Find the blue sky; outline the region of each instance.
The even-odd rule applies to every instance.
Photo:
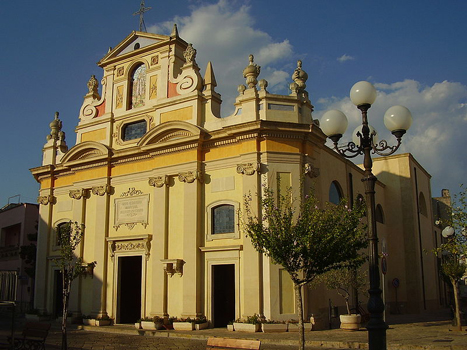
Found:
[[[253,0],[180,0],[174,1],[146,0],[146,6],[153,8],[144,16],[148,31],[167,35],[175,22],[181,37],[198,49],[197,59],[203,75],[208,61],[212,61],[223,102],[223,115],[231,114],[238,84],[243,84],[242,70],[248,63],[248,54],[255,54],[255,62],[262,67],[260,78],[268,79],[270,92],[287,94],[297,59],[303,60],[303,69],[308,73],[307,90],[315,107],[314,118],[319,118],[327,109],[336,108],[343,110],[349,118],[349,132],[359,124],[359,114],[347,97],[351,86],[359,80],[368,80],[378,88],[378,98],[369,112],[370,123],[378,130],[380,138],[392,142],[393,138],[385,129],[382,120],[385,110],[395,104],[403,104],[412,111],[414,121],[399,152],[411,152],[432,176],[432,196],[439,196],[443,187],[457,193],[460,183],[466,183],[467,80],[466,57],[467,1],[355,0]],[[7,204],[10,196],[21,195],[21,201],[35,202],[39,187],[28,170],[41,164],[42,148],[55,112],[60,111],[69,148],[75,144],[75,128],[89,77],[93,74],[100,80],[102,73],[96,62],[134,30],[138,29],[139,17],[131,15],[139,9],[140,0],[95,0],[69,1],[47,0],[24,1],[2,0],[0,4],[0,28],[2,47],[0,58],[2,77],[0,81],[0,116],[2,123],[0,142],[2,165],[0,172],[0,206]]]

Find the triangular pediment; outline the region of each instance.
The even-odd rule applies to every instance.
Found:
[[[102,66],[111,61],[117,58],[125,56],[126,54],[135,52],[135,51],[144,49],[150,46],[156,45],[169,40],[170,36],[149,33],[133,31],[130,35],[121,42],[114,48],[109,50],[109,51],[98,63],[98,65]]]

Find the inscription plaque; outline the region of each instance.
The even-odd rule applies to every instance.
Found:
[[[115,199],[115,224],[114,226],[117,230],[121,225],[125,225],[131,229],[137,224],[142,224],[145,228],[148,224],[148,217],[149,195],[143,195],[139,196],[136,196],[124,198],[119,198]]]

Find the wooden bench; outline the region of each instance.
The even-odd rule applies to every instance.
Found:
[[[9,342],[14,341],[14,349],[45,350],[45,341],[49,331],[51,327],[51,323],[31,322],[27,322],[21,334],[19,334],[12,339],[10,337]]]
[[[259,350],[261,342],[257,340],[251,340],[237,339],[225,338],[210,337],[208,340],[206,350],[225,350],[238,349]]]

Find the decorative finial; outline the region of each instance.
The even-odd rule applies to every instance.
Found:
[[[292,80],[298,85],[298,90],[299,92],[303,92],[305,90],[306,86],[306,82],[308,78],[308,74],[302,69],[302,61],[298,59],[297,63],[297,67],[294,72],[292,76]]]
[[[62,128],[62,123],[60,119],[59,118],[59,112],[55,112],[54,120],[49,124],[51,131],[49,135],[47,135],[47,141],[52,139],[55,140],[64,140],[65,138],[65,133],[61,130]]]
[[[261,67],[254,63],[254,57],[251,53],[249,56],[249,64],[243,71],[243,75],[245,79],[246,77],[246,82],[248,86],[248,88],[252,88],[256,86],[257,82],[257,77],[259,76]]]
[[[153,7],[145,7],[145,1],[143,0],[141,2],[139,11],[136,12],[132,15],[138,15],[140,16],[139,25],[139,31],[143,31],[143,27],[144,27],[144,31],[147,32],[146,27],[144,21],[144,13],[150,10]]]
[[[183,54],[185,59],[186,63],[189,64],[193,63],[195,60],[197,51],[193,48],[191,43],[189,43],[186,49]]]

